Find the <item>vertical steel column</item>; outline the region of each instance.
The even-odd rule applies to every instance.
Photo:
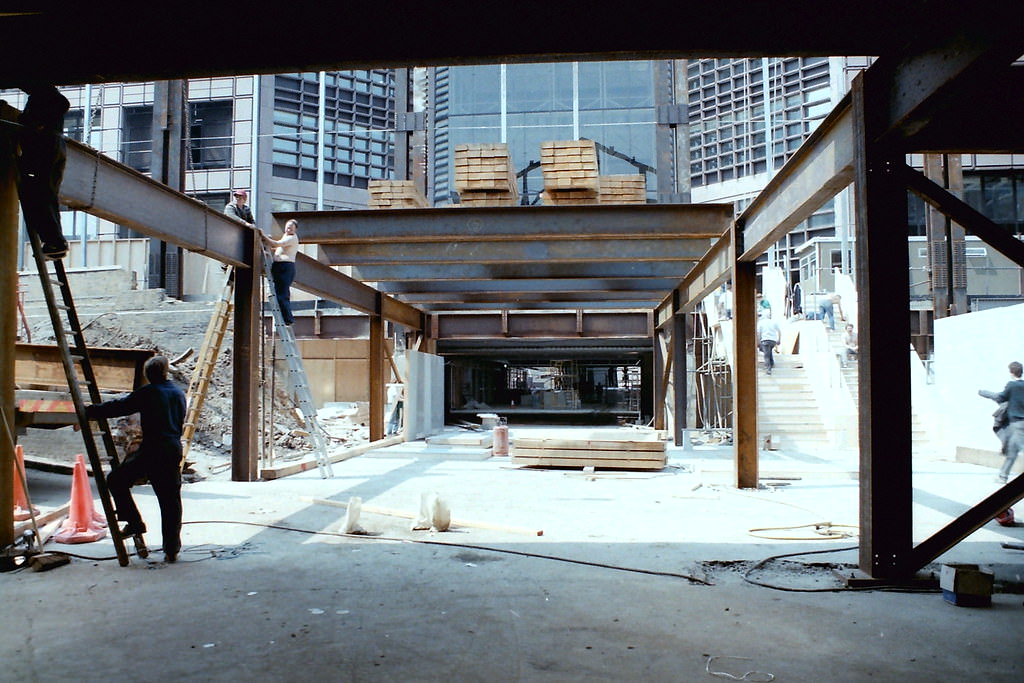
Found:
[[[687,363],[687,350],[689,339],[687,333],[687,314],[680,311],[678,305],[673,308],[677,312],[673,315],[671,333],[674,340],[672,364],[673,372],[673,437],[675,446],[684,446],[684,434],[689,422],[688,407],[689,403],[688,399],[690,392],[688,384]],[[678,301],[679,293],[677,289],[674,294]]]
[[[653,428],[659,430],[665,429],[665,411],[666,385],[663,380],[667,363],[671,363],[667,357],[664,341],[668,331],[655,327],[653,341],[653,395]]]
[[[255,481],[258,477],[258,459],[260,447],[258,411],[260,396],[258,379],[260,375],[259,356],[259,336],[262,329],[260,323],[261,304],[259,293],[258,279],[263,270],[256,262],[262,255],[261,247],[256,244],[257,236],[254,230],[245,250],[245,261],[249,268],[235,268],[233,344],[232,349],[233,372],[232,383],[233,396],[232,413],[232,481]]]
[[[757,377],[756,372],[757,358],[755,346],[756,334],[755,289],[755,262],[740,262],[733,260],[733,327],[734,331],[733,350],[733,424],[736,484],[737,488],[757,488],[759,477],[757,422]],[[738,230],[734,227],[733,249],[739,254]]]
[[[12,247],[23,244],[19,241],[19,216],[15,156],[15,126],[0,121],[0,236],[10,248],[3,250],[0,281],[0,404],[13,432],[15,372],[15,346],[17,327],[18,248]],[[0,438],[0,548],[13,544],[14,472],[14,448],[5,438]],[[17,112],[0,100],[0,118],[4,121],[17,121]]]
[[[184,80],[156,81],[154,88],[153,135],[151,174],[153,178],[179,192],[184,191],[187,90]],[[151,238],[149,254],[149,287],[154,288],[163,288],[170,297],[179,298],[184,294],[183,279],[183,250],[179,247]]]
[[[856,216],[856,277],[858,297],[860,411],[859,416],[860,479],[860,569],[875,578],[905,578],[911,573],[912,527],[911,401],[910,376],[909,261],[907,231],[907,190],[896,173],[905,162],[902,150],[883,146],[876,142],[885,131],[890,102],[890,77],[880,73],[859,75],[853,83],[852,96]]]
[[[369,404],[370,436],[370,442],[384,438],[385,396],[383,382],[385,366],[385,346],[384,323],[381,313],[382,299],[382,294],[378,292],[376,296],[375,312],[370,315],[369,370],[370,406]]]

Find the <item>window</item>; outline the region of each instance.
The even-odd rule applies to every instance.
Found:
[[[229,99],[203,102],[190,102],[189,107],[189,122],[190,126],[189,139],[190,152],[189,157],[191,169],[212,169],[227,168],[231,167],[233,105]]]
[[[122,115],[122,143],[121,147],[122,159],[125,164],[140,172],[149,172],[151,168],[153,106],[146,106],[124,107]]]

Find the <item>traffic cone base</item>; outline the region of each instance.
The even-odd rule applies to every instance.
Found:
[[[54,540],[60,543],[68,544],[93,542],[102,539],[107,535],[103,517],[96,512],[93,503],[92,493],[87,474],[83,455],[78,454],[74,468],[69,516],[55,535]]]
[[[29,506],[27,493],[22,484],[23,479],[20,473],[25,472],[24,465],[24,453],[22,445],[16,445],[15,450],[16,461],[14,464],[14,506],[13,519],[16,521],[23,521],[39,514],[38,509]]]

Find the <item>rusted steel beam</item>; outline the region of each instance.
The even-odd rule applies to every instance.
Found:
[[[680,239],[538,240],[525,240],[502,242],[437,242],[393,244],[322,245],[321,250],[330,265],[402,265],[406,264],[521,263],[546,263],[557,262],[570,263],[661,262],[670,261],[695,262],[711,247],[712,239]]]
[[[469,293],[544,292],[552,294],[570,292],[641,292],[662,294],[673,289],[680,281],[676,278],[648,278],[642,279],[620,278],[566,278],[560,279],[514,280],[473,280],[384,282],[378,283],[379,290],[392,295],[442,293]]]
[[[735,483],[738,488],[757,488],[759,477],[759,454],[757,420],[757,376],[755,291],[756,285],[754,262],[737,262],[734,269],[733,286],[734,297],[733,306],[733,441],[735,452]]]
[[[365,282],[408,281],[508,280],[597,278],[638,280],[652,278],[664,278],[681,279],[690,271],[691,262],[632,262],[602,263],[543,263],[489,264],[465,263],[439,265],[425,264],[406,265],[358,266],[352,268],[353,277]]]
[[[258,410],[260,399],[259,384],[257,379],[260,375],[259,351],[260,327],[260,299],[257,275],[261,270],[252,267],[258,254],[255,235],[249,231],[250,240],[245,255],[245,263],[250,267],[235,269],[234,308],[234,330],[232,338],[232,413],[231,476],[233,481],[255,481],[258,477],[258,464],[260,448]]]
[[[511,312],[504,315],[500,312],[460,314],[439,313],[432,316],[437,322],[436,339],[441,340],[460,338],[489,337],[555,338],[591,338],[648,337],[647,313],[639,311],[619,313],[582,312],[582,325],[578,327],[577,311],[538,313],[539,314]]]
[[[733,216],[732,206],[725,204],[648,204],[640,205],[474,207],[460,207],[409,209],[377,209],[345,211],[274,213],[275,220],[281,223],[292,217],[300,221],[304,240],[321,244],[376,244],[387,243],[505,241],[573,239],[590,240],[652,238],[711,238],[720,235],[727,227]]]
[[[887,115],[892,104],[889,99],[892,85],[881,72],[868,71],[855,78],[851,93],[854,136],[857,270],[859,358],[860,539],[859,568],[872,577],[904,579],[912,575],[912,446],[909,296],[906,186],[900,171],[905,162],[902,149],[877,143],[891,122]]]
[[[18,249],[12,248],[19,243],[19,206],[17,192],[17,173],[15,159],[15,126],[0,122],[0,237],[8,247],[0,258],[0,320],[4,321],[0,336],[0,405],[4,409],[0,419],[6,419],[13,435],[15,415],[15,340],[17,335]],[[15,467],[14,443],[4,437],[0,444],[0,549],[13,543]],[[0,102],[0,119],[7,122],[16,121],[17,111]]]

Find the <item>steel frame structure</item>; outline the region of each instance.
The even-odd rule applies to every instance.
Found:
[[[675,343],[655,344],[656,376],[668,378],[674,364],[676,425],[685,414],[685,314],[716,287],[731,277],[735,294],[734,413],[737,486],[757,485],[756,391],[740,390],[756,383],[753,331],[754,260],[825,201],[852,182],[859,210],[856,228],[860,327],[861,570],[881,580],[904,580],[1024,494],[1024,476],[1016,479],[916,547],[911,540],[909,332],[904,295],[906,287],[905,195],[908,188],[1022,266],[1024,244],[1009,238],[946,191],[905,166],[909,152],[1023,151],[1022,101],[1005,93],[1019,93],[1023,73],[1013,62],[1024,53],[1021,14],[1016,4],[989,0],[972,3],[846,3],[822,12],[819,2],[748,3],[724,22],[709,17],[706,2],[679,2],[666,13],[596,13],[582,3],[543,4],[546,21],[522,31],[494,31],[486,45],[460,31],[424,3],[400,2],[337,9],[302,0],[253,14],[237,37],[195,22],[186,9],[162,6],[106,9],[102,0],[84,14],[43,7],[0,15],[0,86],[17,87],[32,82],[72,84],[308,70],[575,59],[672,59],[690,56],[871,55],[880,57],[771,183],[650,312],[653,329],[666,330]],[[252,382],[258,307],[253,284],[254,235],[150,180],[76,147],[69,161],[64,200],[73,206],[118,220],[143,233],[236,265],[236,431],[233,447],[236,479],[250,476],[246,450],[257,451],[247,409],[257,398]],[[422,333],[429,351],[444,311],[428,314],[395,298],[308,261],[299,270],[310,274],[297,285],[365,311],[371,315],[371,371],[383,368],[383,320],[388,318]],[[9,237],[17,226],[10,129],[0,131],[0,223]],[[524,247],[488,257],[493,240],[463,248],[462,268],[536,268]],[[564,245],[571,266],[550,277],[602,277],[600,269],[628,265],[598,260],[577,245]],[[369,25],[382,10],[404,18],[385,34],[352,35],[343,55],[336,52],[335,26]],[[0,450],[0,544],[9,541],[13,455],[5,444]],[[283,15],[319,15],[284,61],[276,46]],[[89,34],[109,36],[74,60],[54,63],[51,48]],[[13,331],[5,328],[0,366],[0,399],[11,405]],[[421,301],[433,305],[463,303],[462,310],[473,310],[470,292],[452,287],[447,302]],[[6,287],[1,310],[14,310],[15,287]],[[140,33],[135,27],[159,23],[166,31]],[[801,17],[799,22],[776,22],[779,14]],[[423,249],[424,263],[445,263]],[[658,264],[633,264],[639,274]],[[14,267],[8,258],[3,269],[8,279]],[[445,13],[462,11],[458,0]],[[358,268],[380,268],[369,260]],[[465,275],[467,281],[494,277]],[[571,308],[588,309],[580,299]]]

